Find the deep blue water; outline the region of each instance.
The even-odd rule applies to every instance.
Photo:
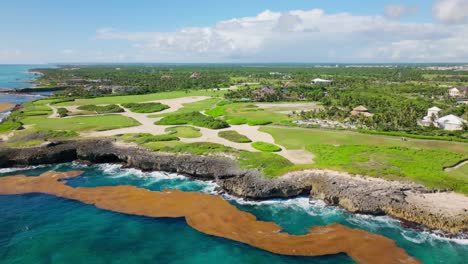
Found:
[[[54,67],[51,65],[4,65],[0,64],[0,89],[11,88],[24,88],[33,87],[34,85],[30,83],[25,82],[33,80],[38,77],[33,74],[28,72],[28,70],[36,68],[45,68]],[[6,103],[17,104],[38,99],[42,96],[38,95],[20,95],[0,94],[0,103]]]
[[[0,196],[0,263],[251,263],[355,263],[345,255],[337,255],[322,257],[289,257],[276,255],[236,242],[203,234],[189,227],[183,219],[152,218],[132,216],[103,210],[78,202],[41,194]],[[252,213],[262,220],[273,221],[281,226],[288,232],[295,234],[306,233],[309,228],[315,225],[325,225],[337,222],[350,227],[363,229],[384,235],[394,240],[409,253],[425,263],[465,263],[468,258],[468,241],[444,239],[431,234],[402,228],[399,222],[388,217],[378,217],[349,214],[337,208],[324,206],[319,200],[311,203],[305,198],[259,202],[250,202],[228,196],[223,197],[241,209]],[[177,189],[185,191],[195,191],[215,194],[216,184],[189,179],[179,175],[156,172],[146,173],[133,169],[123,169],[117,165],[97,165],[88,167],[72,164],[63,164],[51,167],[43,167],[20,171],[0,170],[0,176],[16,174],[36,175],[52,169],[64,171],[80,169],[86,171],[83,175],[69,181],[71,186],[87,186],[132,185],[156,191],[167,189]]]

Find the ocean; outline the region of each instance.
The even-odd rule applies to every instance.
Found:
[[[49,68],[54,66],[45,64],[41,65],[4,65],[0,64],[0,89],[27,88],[35,86],[27,81],[33,80],[38,77],[33,74],[28,72],[28,70],[36,68]],[[4,103],[13,104],[18,104],[23,103],[29,101],[38,99],[42,97],[40,94],[34,95],[27,95],[5,94],[0,94],[0,104]]]
[[[240,243],[203,234],[189,227],[183,219],[141,217],[107,211],[78,202],[43,194],[29,194],[25,195],[5,195],[0,197],[0,264],[19,263],[201,263],[355,263],[351,258],[343,254],[318,257],[294,257],[277,255]],[[86,166],[70,163],[51,166],[42,166],[20,170],[16,169],[0,169],[0,176],[23,174],[33,176],[51,170],[61,171],[84,170],[84,174],[67,182],[74,187],[85,187],[131,185],[155,191],[173,189],[219,195],[240,209],[254,214],[259,220],[275,222],[291,234],[303,234],[313,226],[337,223],[383,235],[393,240],[410,254],[424,263],[465,263],[468,258],[468,240],[447,239],[427,232],[417,231],[402,227],[397,220],[383,216],[354,215],[336,207],[325,206],[321,201],[309,201],[308,197],[258,202],[248,201],[224,194],[217,194],[215,183],[190,179],[181,175],[158,172],[143,172],[139,170],[123,168],[119,165],[105,164]]]

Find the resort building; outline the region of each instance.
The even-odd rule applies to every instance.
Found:
[[[333,82],[334,81],[318,78],[314,79],[312,81],[313,84],[332,84]]]
[[[455,87],[448,90],[449,96],[455,98],[459,98],[468,97],[468,86],[458,86],[460,87]]]
[[[446,116],[442,117],[439,118],[439,112],[443,110],[437,107],[433,107],[428,109],[428,113],[427,114],[422,120],[418,121],[418,125],[427,127],[432,125],[435,127],[442,129],[451,131],[458,130],[463,130],[463,126],[467,121],[461,118],[451,114]]]
[[[463,125],[468,122],[467,121],[461,118],[454,115],[447,115],[436,120],[436,122],[439,128],[446,130],[454,131],[455,130],[463,130]]]
[[[418,125],[427,127],[434,123],[439,117],[439,113],[442,109],[439,108],[434,106],[434,107],[428,109],[427,115],[421,120],[418,123]]]
[[[357,116],[362,115],[366,117],[372,117],[375,115],[371,113],[370,113],[368,109],[365,107],[361,105],[355,108],[351,111],[351,116]]]

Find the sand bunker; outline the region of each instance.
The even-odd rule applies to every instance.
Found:
[[[134,215],[153,217],[165,217],[178,218],[185,217],[187,223],[195,229],[206,234],[241,242],[271,252],[284,255],[305,256],[316,256],[345,253],[360,263],[420,263],[415,259],[409,256],[391,240],[383,236],[337,224],[312,228],[308,234],[296,236],[281,232],[281,227],[271,222],[258,221],[254,215],[240,210],[218,196],[194,192],[184,192],[175,190],[160,192],[155,192],[131,186],[120,186],[87,188],[81,187],[75,188],[65,185],[66,179],[78,176],[83,173],[78,171],[64,173],[60,172],[48,172],[36,177],[19,176],[0,177],[0,195],[8,195],[32,193],[43,193],[78,201],[111,211]]]

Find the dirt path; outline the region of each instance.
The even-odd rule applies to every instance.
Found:
[[[467,164],[468,164],[468,160],[464,160],[466,161],[463,161],[455,165],[456,166],[448,167],[444,168],[445,173],[446,172],[450,172],[462,167],[463,166]]]
[[[58,111],[58,109],[54,106],[53,106],[49,103],[45,105],[47,106],[49,107],[49,109],[50,107],[53,113],[47,117],[50,118],[59,118]]]

